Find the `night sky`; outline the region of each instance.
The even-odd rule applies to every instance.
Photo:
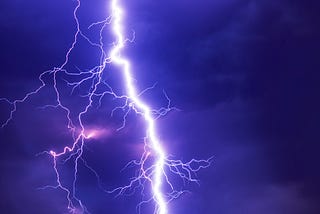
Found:
[[[142,97],[156,108],[167,105],[162,90],[166,91],[174,106],[181,110],[172,112],[158,120],[159,136],[168,152],[176,158],[188,161],[194,157],[199,159],[214,156],[212,166],[199,172],[200,185],[189,183],[184,187],[192,191],[169,204],[171,214],[320,214],[320,204],[319,136],[320,130],[320,67],[319,52],[320,48],[319,1],[277,0],[164,0],[160,1],[142,0],[123,0],[128,38],[135,32],[135,41],[128,44],[124,54],[131,60],[138,87],[142,90],[157,83],[156,87]],[[70,134],[66,128],[65,113],[58,109],[40,109],[42,105],[54,103],[53,91],[48,87],[19,106],[12,121],[0,131],[0,214],[59,214],[67,212],[65,194],[57,190],[38,190],[42,186],[55,184],[55,177],[50,156],[36,154],[52,149],[58,150],[70,142]],[[28,0],[0,0],[0,58],[1,62],[0,83],[0,96],[14,100],[41,85],[37,78],[42,72],[61,65],[76,29],[72,14],[76,2],[71,0]],[[134,114],[130,114],[125,128],[117,132],[122,120],[121,112],[110,119],[110,110],[120,103],[106,98],[101,108],[93,110],[86,120],[87,125],[105,131],[100,138],[89,140],[85,148],[84,158],[100,175],[103,188],[110,189],[126,184],[134,172],[130,169],[120,172],[126,163],[141,154],[143,133],[141,121]],[[98,185],[94,174],[80,165],[78,193],[92,214],[133,214],[140,195],[115,197],[102,191]],[[108,14],[108,0],[82,0],[79,17],[83,31],[93,40],[97,40],[97,28],[87,29],[90,24],[104,19]],[[72,70],[79,68],[84,70],[97,63],[100,55],[81,38],[67,67]],[[62,88],[64,102],[74,110],[74,116],[83,102],[76,96],[68,96],[67,90]],[[114,69],[110,67],[105,77],[117,91],[124,90]],[[10,105],[0,100],[0,122],[4,122],[9,117]],[[114,38],[106,27],[106,48],[110,48]],[[71,165],[64,164],[66,182],[72,176]],[[144,213],[151,213],[147,206]],[[59,84],[63,87],[63,76]]]

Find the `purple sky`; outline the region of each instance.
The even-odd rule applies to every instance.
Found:
[[[127,47],[125,55],[132,60],[135,77],[141,90],[157,82],[157,87],[142,97],[156,107],[167,105],[161,89],[166,91],[175,106],[182,110],[172,112],[159,120],[159,135],[168,151],[176,157],[185,160],[214,156],[212,167],[199,172],[200,186],[189,184],[185,187],[193,191],[170,204],[171,214],[320,214],[320,175],[318,163],[320,116],[320,81],[318,52],[320,48],[319,5],[318,1],[274,0],[255,1],[251,0],[204,0],[200,1],[182,0],[149,1],[145,0],[126,0],[125,6],[128,32],[135,31],[135,41]],[[53,184],[55,179],[50,157],[35,155],[41,151],[60,148],[69,140],[64,113],[58,110],[38,110],[39,106],[52,101],[52,91],[46,90],[20,105],[12,121],[0,131],[0,199],[0,209],[3,214],[37,213],[55,214],[66,213],[65,195],[59,191],[36,189],[44,185]],[[75,29],[72,14],[75,2],[71,0],[41,1],[1,0],[0,5],[0,58],[1,62],[0,83],[0,97],[19,98],[39,85],[37,78],[39,74],[63,63],[64,55],[72,40]],[[85,150],[84,158],[93,166],[100,175],[105,188],[109,189],[125,183],[133,171],[119,172],[128,161],[139,156],[141,149],[141,123],[138,118],[130,115],[127,127],[119,132],[114,132],[121,124],[121,115],[112,118],[105,112],[113,108],[115,103],[106,101],[102,109],[91,114],[88,118],[88,123],[96,125],[108,131],[107,135],[89,142]],[[79,179],[79,194],[93,214],[109,213],[114,214],[134,213],[138,198],[134,196],[116,198],[99,190],[94,176],[82,166]],[[92,22],[104,19],[107,14],[107,0],[84,1],[78,15],[84,29]],[[68,68],[73,69],[77,66],[84,69],[96,62],[98,54],[81,40],[75,51]],[[0,102],[0,122],[4,121],[9,113],[9,106],[4,102]],[[65,100],[75,109],[79,104],[79,100],[65,96]],[[116,78],[109,80],[117,90],[121,90]],[[95,32],[84,30],[92,39],[97,39]]]

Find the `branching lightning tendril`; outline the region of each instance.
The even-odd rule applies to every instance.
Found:
[[[117,107],[112,111],[112,115],[116,110],[121,109],[125,111],[123,119],[123,123],[119,130],[125,127],[128,113],[133,111],[142,117],[146,126],[144,142],[144,151],[139,160],[134,160],[128,163],[126,167],[137,167],[137,173],[135,177],[131,179],[128,185],[117,188],[107,192],[119,195],[126,194],[130,194],[140,187],[143,198],[137,207],[139,213],[143,205],[147,203],[154,203],[154,214],[166,214],[170,213],[167,206],[170,201],[177,198],[186,191],[184,190],[177,190],[169,178],[173,176],[178,176],[184,181],[198,182],[194,174],[201,169],[209,166],[211,162],[211,158],[206,160],[199,160],[193,159],[186,163],[180,160],[170,159],[157,135],[156,128],[156,121],[158,117],[163,116],[173,109],[168,96],[164,93],[168,101],[168,106],[157,110],[153,109],[139,97],[146,91],[138,93],[132,74],[129,60],[123,57],[121,53],[125,46],[131,40],[126,39],[124,32],[123,17],[123,9],[120,4],[120,0],[111,0],[111,15],[102,21],[91,24],[89,28],[96,26],[100,26],[100,40],[96,43],[92,41],[81,31],[80,24],[77,14],[82,2],[78,0],[76,6],[73,12],[76,28],[73,41],[65,56],[65,60],[60,66],[48,71],[43,72],[39,77],[41,84],[37,89],[27,94],[21,99],[11,101],[5,98],[1,98],[0,100],[9,103],[12,107],[9,117],[2,125],[2,127],[6,126],[13,118],[14,113],[17,111],[17,106],[32,96],[40,92],[47,84],[45,77],[52,77],[55,96],[55,103],[43,106],[43,108],[58,108],[64,110],[68,123],[68,127],[72,134],[74,140],[71,146],[66,146],[60,151],[46,151],[41,154],[49,154],[53,159],[53,166],[56,177],[56,185],[48,185],[41,189],[52,188],[59,189],[65,192],[68,203],[68,210],[72,213],[90,213],[77,194],[76,189],[79,163],[81,163],[89,169],[99,178],[98,174],[87,163],[82,156],[84,152],[84,145],[87,139],[93,137],[95,133],[87,129],[84,123],[83,117],[88,113],[89,109],[94,108],[95,101],[101,106],[102,99],[107,95],[112,96],[117,99],[125,100],[124,106]],[[72,77],[78,77],[80,81],[66,81],[67,87],[71,87],[72,91],[84,84],[89,82],[91,86],[87,93],[83,96],[87,98],[87,104],[78,115],[76,121],[71,116],[72,110],[62,102],[57,77],[60,73]],[[66,66],[69,62],[69,58],[80,37],[84,38],[89,44],[97,48],[100,52],[100,64],[87,71],[70,72],[66,70]],[[123,95],[116,94],[103,77],[107,64],[113,64],[117,66],[121,73],[125,86],[126,93]],[[61,180],[59,168],[59,158],[64,162],[74,158],[74,175],[72,188],[66,187]],[[103,40],[103,34],[105,29],[108,25],[111,26],[115,41],[109,53],[105,51]],[[151,195],[145,194],[146,188],[150,188]],[[99,90],[102,86],[106,89],[103,91]],[[79,128],[74,124],[78,124]]]

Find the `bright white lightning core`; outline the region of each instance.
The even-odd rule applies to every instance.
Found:
[[[36,94],[48,85],[44,79],[45,76],[52,76],[53,82],[53,88],[55,92],[55,103],[46,105],[42,108],[58,108],[63,110],[68,121],[67,125],[72,134],[74,140],[71,146],[65,146],[62,151],[58,152],[53,150],[42,153],[49,154],[53,159],[53,166],[56,176],[56,185],[48,185],[41,189],[51,188],[63,190],[66,194],[69,212],[74,214],[83,213],[90,213],[77,193],[77,179],[79,168],[79,164],[83,164],[100,179],[97,173],[86,161],[82,156],[85,151],[84,146],[86,141],[97,137],[106,135],[106,129],[101,129],[91,128],[85,123],[84,116],[88,114],[89,109],[94,109],[94,104],[100,106],[103,98],[106,96],[111,96],[116,99],[125,100],[125,105],[118,107],[112,111],[112,115],[115,110],[121,109],[126,112],[123,118],[123,126],[118,129],[119,130],[126,125],[126,118],[130,110],[133,111],[138,115],[142,117],[146,126],[144,142],[144,151],[139,160],[135,160],[128,163],[127,167],[137,167],[137,174],[130,181],[128,185],[107,192],[119,195],[126,194],[132,194],[140,187],[142,198],[137,207],[138,212],[141,213],[141,208],[144,204],[151,203],[155,204],[153,214],[170,214],[168,203],[187,191],[176,188],[171,179],[175,177],[180,179],[184,182],[188,181],[197,183],[196,174],[199,170],[210,166],[211,158],[206,160],[201,160],[193,159],[188,162],[170,159],[164,148],[164,144],[159,140],[156,130],[156,121],[158,117],[163,116],[171,110],[170,104],[170,100],[166,94],[165,95],[168,101],[168,107],[155,110],[140,98],[143,92],[138,92],[135,83],[131,69],[129,60],[124,57],[121,52],[129,40],[125,37],[125,29],[123,17],[124,8],[120,4],[120,0],[111,0],[111,15],[103,21],[94,23],[88,27],[101,26],[99,33],[100,38],[99,42],[92,42],[81,30],[80,23],[77,14],[82,2],[78,0],[73,14],[76,24],[77,30],[74,36],[74,41],[66,53],[65,60],[62,65],[49,71],[44,72],[38,77],[42,85],[35,90],[27,94],[24,98],[13,101],[3,98],[0,100],[8,102],[12,107],[9,118],[4,122],[3,127],[9,123],[17,109],[17,105],[25,101],[31,96]],[[101,54],[100,60],[100,64],[87,71],[70,72],[66,70],[66,66],[69,62],[70,56],[77,44],[79,36],[83,38],[91,45],[99,50]],[[71,87],[72,91],[81,86],[85,86],[89,82],[91,86],[83,97],[87,97],[87,103],[74,120],[71,116],[72,109],[64,103],[58,85],[59,73],[71,77],[77,77],[79,81],[67,81],[67,87]],[[120,71],[126,88],[124,95],[117,95],[102,77],[106,69],[106,65],[111,63],[116,65]],[[74,161],[73,179],[71,188],[62,182],[59,165],[71,160]],[[114,45],[109,52],[106,51],[103,43],[103,32],[107,26],[111,26],[115,39]],[[101,93],[101,87],[105,88]]]
[[[150,107],[146,104],[142,102],[139,98],[132,80],[129,61],[122,57],[121,58],[120,51],[125,46],[125,41],[122,30],[123,29],[122,16],[122,9],[119,4],[118,0],[112,0],[112,15],[113,19],[112,25],[114,33],[117,37],[117,41],[115,46],[112,50],[110,55],[111,61],[121,66],[122,66],[122,70],[125,81],[128,94],[128,98],[132,101],[131,106],[134,109],[138,112],[142,114],[147,124],[147,131],[146,142],[151,148],[154,152],[157,157],[154,166],[154,175],[146,178],[150,180],[152,186],[152,190],[154,195],[154,199],[158,207],[158,214],[167,214],[167,208],[165,199],[161,190],[162,182],[164,178],[164,168],[166,155],[164,150],[159,140],[156,135],[155,125],[155,121],[152,117]]]

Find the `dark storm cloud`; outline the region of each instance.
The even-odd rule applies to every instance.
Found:
[[[300,41],[311,35],[315,29],[315,25],[309,23],[309,17],[305,14],[304,7],[294,2],[246,1],[210,2],[209,5],[196,2],[188,2],[184,4],[173,3],[168,7],[162,8],[157,3],[149,10],[137,15],[138,19],[132,22],[137,35],[136,42],[132,48],[137,70],[143,74],[140,80],[166,83],[166,88],[180,108],[192,109],[212,106],[222,101],[229,100],[239,96],[254,96],[263,93],[260,88],[253,90],[249,88],[251,84],[256,84],[256,74],[260,76],[261,70],[272,76],[277,73],[285,62],[278,61],[279,64],[270,63],[275,67],[261,68],[261,63],[268,63],[270,54],[283,52],[286,48],[281,48],[281,43],[291,39]],[[149,73],[153,73],[158,78],[143,80]],[[208,99],[197,99],[198,95],[207,93]],[[190,97],[197,101],[190,105]],[[139,55],[134,54],[134,50],[139,51]],[[273,51],[278,45],[280,50]],[[176,17],[177,10],[181,15]],[[194,21],[197,16],[197,22]]]
[[[214,155],[213,167],[201,175],[201,191],[195,189],[192,195],[175,204],[178,210],[193,213],[246,213],[250,214],[259,213],[317,213],[319,209],[317,202],[318,198],[318,186],[313,175],[304,174],[309,170],[304,170],[298,167],[312,162],[305,161],[306,155],[298,155],[293,145],[287,147],[285,152],[281,148],[285,142],[280,139],[272,139],[268,136],[259,134],[253,124],[262,123],[259,118],[260,112],[252,104],[239,100],[222,103],[210,110],[198,111],[186,113],[172,113],[163,124],[170,124],[160,130],[166,134],[165,142],[169,143],[174,154],[183,153],[185,157],[189,157],[202,155],[209,156],[212,150]],[[192,204],[195,209],[190,211],[188,204]],[[291,140],[292,145],[298,143]],[[174,128],[174,132],[168,132]]]

